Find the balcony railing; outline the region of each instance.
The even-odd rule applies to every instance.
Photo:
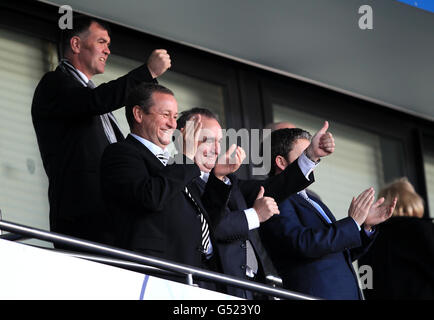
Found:
[[[1,235],[0,238],[11,240],[19,240],[20,237],[37,239],[76,248],[77,252],[67,252],[63,251],[63,253],[76,257],[116,266],[149,274],[162,275],[167,275],[184,277],[186,283],[190,285],[194,285],[194,279],[199,279],[217,282],[226,285],[241,288],[280,299],[301,300],[318,300],[318,298],[303,294],[247,280],[178,263],[167,260],[122,249],[69,236],[43,230],[6,221],[0,219],[0,229],[11,233]]]

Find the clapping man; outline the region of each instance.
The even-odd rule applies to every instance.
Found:
[[[336,219],[324,203],[314,196],[303,190],[291,196],[279,204],[280,215],[273,217],[260,226],[260,234],[276,268],[283,280],[283,284],[285,288],[325,299],[362,299],[357,278],[352,262],[365,253],[374,240],[377,232],[374,227],[391,217],[397,199],[391,205],[383,206],[384,197],[374,203],[374,188],[368,188],[357,197],[352,199],[348,212],[348,217],[340,220]],[[309,147],[311,138],[310,134],[304,130],[295,128],[275,130],[271,134],[272,170],[270,174],[274,176],[279,176]]]

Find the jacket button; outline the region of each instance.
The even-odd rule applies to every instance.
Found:
[[[244,249],[247,247],[244,241],[243,243],[241,243],[240,247]]]
[[[241,265],[241,269],[244,270],[246,269],[246,265],[242,264],[244,265]]]

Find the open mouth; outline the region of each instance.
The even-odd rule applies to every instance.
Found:
[[[163,135],[167,136],[171,136],[173,134],[173,130],[159,130],[161,131]]]

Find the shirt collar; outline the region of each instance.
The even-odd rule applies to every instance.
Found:
[[[67,64],[74,69],[86,84],[90,81],[89,80],[85,74],[74,66],[68,59],[62,59],[63,62]]]
[[[308,199],[308,196],[305,189],[303,190],[302,190],[296,193],[298,194],[304,198],[304,199]]]
[[[206,184],[209,178],[209,174],[210,174],[209,172],[205,172],[201,171],[200,179],[201,178]]]
[[[163,149],[150,141],[144,138],[132,133],[129,134],[140,142],[146,147],[156,156],[159,154],[166,152],[167,152],[167,148]]]
[[[75,68],[79,75],[82,77],[86,84],[90,81],[89,80],[85,74],[76,68]]]

